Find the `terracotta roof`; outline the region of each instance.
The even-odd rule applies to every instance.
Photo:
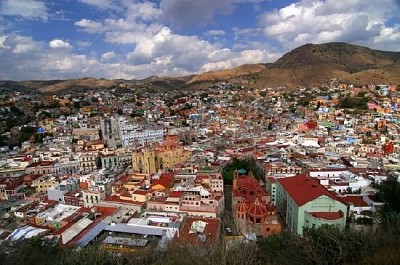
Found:
[[[305,174],[301,174],[293,177],[281,178],[277,180],[283,187],[294,201],[295,201],[298,206],[301,206],[323,195],[330,197],[334,200],[338,200],[338,198],[319,183],[317,179],[310,177]]]
[[[256,191],[260,186],[259,182],[253,177],[249,176],[239,176],[237,180],[238,187],[243,189]]]
[[[314,217],[321,219],[328,220],[337,220],[343,218],[343,212],[339,211],[340,212],[307,212]]]
[[[263,217],[267,215],[267,211],[265,207],[259,202],[258,198],[256,198],[253,204],[250,205],[247,211],[247,214],[251,216],[258,217]]]
[[[130,204],[141,206],[146,202],[143,202],[127,200],[120,199],[119,197],[115,196],[107,196],[104,200],[104,201],[113,202],[119,203]]]
[[[38,162],[35,162],[28,166],[28,168],[36,167],[41,166],[50,166],[54,164],[54,162],[52,161],[42,161]]]
[[[347,204],[350,203],[351,203],[356,207],[366,207],[370,206],[363,200],[363,196],[362,195],[359,195],[355,196],[346,196],[338,198],[343,202]]]
[[[161,175],[160,178],[153,181],[151,186],[160,185],[166,188],[170,185],[174,178],[174,174],[170,173],[165,173]]]
[[[214,218],[188,217],[184,223],[180,233],[178,233],[179,237],[175,237],[177,244],[182,244],[182,242],[192,245],[204,244],[208,244],[212,245],[217,243],[218,236],[219,232],[219,220]],[[194,233],[188,234],[194,221],[202,221],[207,223],[203,232],[201,235],[204,235],[205,241],[200,240],[199,233]]]
[[[248,207],[246,203],[244,202],[240,202],[237,206],[237,208],[236,206],[238,212],[243,212],[241,213],[246,212],[247,212]]]
[[[133,194],[144,195],[146,195],[152,191],[148,190],[141,190],[139,189],[135,191],[134,190]]]
[[[174,191],[170,193],[168,197],[174,197],[178,198],[182,196],[183,194],[183,192],[181,191]]]

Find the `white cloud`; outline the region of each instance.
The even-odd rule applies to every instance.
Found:
[[[115,3],[112,3],[115,1],[109,0],[78,0],[78,2],[92,6],[96,7],[97,8],[102,10],[111,9],[115,9],[116,7]]]
[[[86,31],[90,33],[94,33],[103,32],[104,30],[101,23],[97,22],[87,19],[82,19],[80,20],[75,22],[74,25],[84,29]]]
[[[88,47],[92,45],[92,42],[88,41],[77,41],[76,43],[80,48],[84,48]]]
[[[3,45],[7,46],[9,50],[11,50],[13,54],[21,54],[33,52],[40,50],[42,45],[40,42],[35,41],[30,37],[21,36],[9,35],[5,40]]]
[[[103,53],[101,57],[103,60],[109,60],[115,58],[117,56],[115,52],[114,51],[110,51],[110,52]]]
[[[205,34],[205,35],[212,36],[222,36],[226,34],[227,33],[223,30],[208,30]]]
[[[231,68],[245,64],[264,63],[268,62],[272,62],[278,59],[281,55],[281,53],[276,53],[262,49],[257,49],[255,50],[245,50],[238,52],[229,51],[225,51],[225,55],[229,54],[229,56],[222,56],[214,62],[207,63],[202,66],[201,71],[203,72],[219,70]],[[213,57],[215,55],[209,55]],[[225,60],[221,59],[225,57]]]
[[[60,39],[55,39],[49,42],[49,44],[50,48],[57,49],[63,49],[63,50],[67,49],[71,49],[72,47],[72,45],[65,41]]]
[[[156,4],[151,2],[136,2],[129,0],[124,0],[123,5],[126,9],[125,13],[128,20],[136,20],[138,19],[142,21],[153,21],[159,18],[162,13],[162,11],[158,8]]]
[[[220,44],[212,44],[206,41],[200,39],[196,36],[185,36],[172,33],[168,27],[165,27],[155,34],[149,37],[143,37],[136,45],[134,51],[128,54],[127,59],[134,63],[150,63],[161,57],[172,56],[173,65],[187,70],[190,72],[195,72],[199,70],[199,66],[206,62],[208,54],[219,48]]]
[[[13,16],[19,16],[28,19],[38,19],[47,20],[48,17],[47,8],[43,1],[31,0],[2,0],[0,4],[0,15]]]
[[[0,65],[0,73],[13,79],[38,79],[69,78],[87,76],[110,78],[144,78],[151,75],[160,75],[177,76],[201,72],[205,69],[218,69],[272,59],[266,50],[246,46],[242,51],[225,48],[218,42],[207,41],[198,36],[191,36],[178,34],[164,24],[160,23],[161,16],[165,19],[166,6],[162,7],[163,3],[170,7],[182,4],[181,8],[198,13],[196,18],[206,23],[211,22],[216,14],[229,14],[237,3],[232,0],[213,1],[209,0],[200,1],[178,0],[162,0],[159,7],[156,3],[129,0],[109,1],[80,0],[81,3],[91,5],[103,10],[111,11],[111,17],[95,20],[84,18],[74,22],[75,26],[82,31],[92,34],[98,34],[107,43],[113,46],[123,44],[127,47],[132,47],[129,53],[117,52],[118,46],[100,54],[95,52],[88,54],[79,54],[83,49],[74,50],[72,44],[62,39],[53,39],[46,45],[41,42],[36,42],[29,36],[8,36],[1,45],[2,57],[5,57],[4,65]],[[225,31],[218,29],[208,31],[205,35],[213,37],[226,35]],[[90,46],[92,42],[76,41],[74,45],[81,49]]]
[[[274,38],[280,42],[285,48],[294,48],[309,42],[316,43],[321,43],[335,41],[340,41],[354,43],[376,48],[387,49],[392,46],[387,41],[385,46],[379,39],[384,37],[384,30],[390,30],[397,31],[399,27],[387,25],[387,21],[391,18],[396,17],[400,10],[399,6],[395,0],[383,0],[379,1],[371,0],[338,1],[334,0],[318,1],[301,0],[303,1],[293,3],[283,8],[265,12],[260,16],[259,21],[266,36]],[[400,41],[397,37],[396,41]]]
[[[4,43],[7,37],[8,36],[0,36],[0,49],[3,48],[7,48]]]

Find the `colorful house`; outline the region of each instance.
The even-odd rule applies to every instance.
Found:
[[[346,223],[347,211],[347,206],[318,182],[318,180],[305,174],[301,174],[293,177],[282,178],[277,180],[277,186],[276,203],[277,211],[285,222],[288,229],[293,232],[302,235],[304,228],[319,227],[323,225],[335,225],[344,229]]]

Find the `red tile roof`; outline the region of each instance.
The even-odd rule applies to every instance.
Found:
[[[217,243],[218,236],[219,232],[219,220],[214,218],[188,217],[184,223],[178,238],[175,236],[176,241],[175,242],[179,244],[178,242],[193,245],[197,245],[202,243],[212,245]],[[188,234],[194,221],[202,221],[208,223],[205,227],[204,232],[202,233],[205,237],[205,241],[203,243],[199,238],[199,233],[194,233]]]
[[[174,191],[170,193],[169,196],[170,197],[176,197],[177,198],[182,197],[183,193],[182,191]]]
[[[237,179],[237,183],[238,187],[243,189],[256,191],[256,190],[260,188],[260,184],[254,177],[245,175],[247,176],[239,176]]]
[[[308,176],[305,174],[301,174],[293,177],[281,178],[277,180],[283,187],[294,201],[295,201],[298,206],[301,206],[323,195],[330,197],[334,200],[338,200],[338,198],[319,183],[318,180]]]
[[[36,167],[41,166],[50,166],[54,164],[54,162],[52,161],[42,161],[38,162],[35,162],[28,166],[28,168]]]
[[[370,206],[363,200],[363,196],[362,195],[352,196],[354,195],[349,196],[351,195],[347,196],[341,197],[339,199],[343,202],[349,204],[347,203],[351,203],[356,207],[366,207]]]
[[[160,185],[166,188],[172,183],[174,178],[174,174],[170,173],[165,173],[161,175],[160,178],[153,181],[151,186]]]
[[[254,203],[250,205],[247,211],[248,214],[253,217],[264,217],[267,215],[267,211],[265,207],[261,204],[257,198],[256,198]]]
[[[135,191],[134,190],[133,194],[144,195],[146,195],[152,191],[146,190],[141,190],[139,189]]]
[[[131,204],[141,206],[146,202],[133,201],[120,199],[118,196],[108,196],[103,200],[105,201],[118,203]]]
[[[314,217],[321,219],[328,220],[337,220],[343,218],[343,212],[339,211],[340,212],[307,212]]]

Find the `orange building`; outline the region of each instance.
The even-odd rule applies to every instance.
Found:
[[[172,169],[175,165],[186,161],[191,158],[192,152],[188,150],[186,150],[179,144],[177,135],[168,135],[160,147],[156,148],[146,148],[142,150],[137,151],[132,153],[132,166],[134,170],[141,173],[150,174],[155,174],[158,170],[167,169]]]
[[[279,233],[281,230],[281,225],[278,218],[275,206],[270,203],[270,196],[266,190],[266,188],[261,187],[260,183],[254,178],[251,172],[247,175],[240,175],[239,171],[235,171],[234,181],[233,179],[232,197],[233,211],[235,224],[239,232],[250,235],[254,234],[258,236],[266,237],[273,234]]]
[[[387,155],[393,153],[395,148],[394,149],[394,144],[392,142],[388,141],[383,145],[383,150],[385,155]]]

